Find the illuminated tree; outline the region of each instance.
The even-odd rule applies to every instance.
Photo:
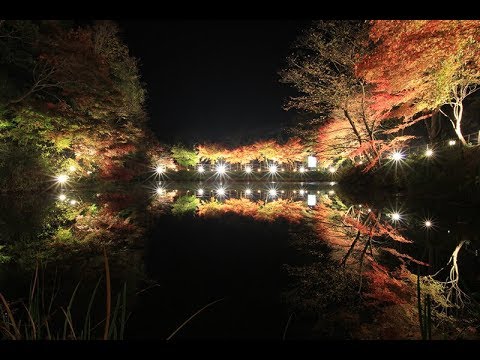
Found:
[[[306,35],[299,39],[296,45],[297,52],[288,58],[288,68],[281,73],[283,82],[292,84],[302,95],[294,97],[286,104],[286,109],[297,109],[320,115],[326,115],[329,131],[336,127],[342,131],[347,131],[347,124],[351,133],[348,137],[348,150],[353,151],[355,146],[359,147],[366,142],[371,145],[365,153],[367,158],[376,153],[374,145],[377,123],[370,110],[370,104],[372,100],[369,86],[362,78],[357,76],[355,70],[359,58],[367,52],[368,40],[368,28],[366,23],[361,21],[322,21],[317,23]],[[346,151],[345,144],[336,147],[343,148],[341,152]],[[355,143],[351,143],[350,138],[354,139]],[[335,126],[332,122],[339,123]],[[321,126],[319,132],[323,131]]]
[[[199,155],[193,150],[191,150],[179,145],[177,145],[172,147],[171,151],[173,159],[181,166],[186,167],[193,166],[198,163],[199,157]]]
[[[462,133],[463,103],[466,97],[475,92],[480,81],[480,20],[421,20],[407,21],[393,20],[389,21],[377,20],[372,22],[370,37],[374,44],[373,51],[363,58],[358,67],[358,75],[376,85],[375,92],[378,99],[377,106],[378,113],[385,118],[403,118],[402,124],[391,131],[400,130],[432,115],[440,111],[449,118],[455,132],[461,142],[466,143]],[[446,111],[445,107],[450,107],[451,113]]]

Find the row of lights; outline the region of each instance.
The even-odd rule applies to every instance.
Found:
[[[226,174],[227,170],[226,165],[222,163],[217,165],[215,169],[215,172],[220,175]],[[271,174],[276,174],[279,170],[277,165],[270,165],[268,168],[268,172]],[[166,172],[166,168],[163,166],[158,166],[154,169],[159,176]],[[203,173],[206,171],[204,165],[199,165],[197,168],[198,173]],[[250,174],[253,172],[252,166],[248,165],[245,168],[245,173]],[[300,173],[304,173],[308,171],[304,166],[300,166],[298,170]],[[332,173],[336,172],[336,169],[330,166],[329,171]],[[280,171],[285,171],[285,169],[281,167]],[[262,170],[258,167],[257,171],[259,172]],[[296,172],[297,170],[296,168],[292,171]]]

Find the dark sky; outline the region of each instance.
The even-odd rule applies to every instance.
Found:
[[[296,114],[282,110],[282,105],[293,91],[288,85],[279,83],[278,71],[285,65],[285,58],[291,51],[292,42],[310,22],[305,20],[299,21],[275,20],[263,21],[255,20],[205,21],[139,20],[135,21],[119,21],[124,37],[133,55],[140,59],[140,67],[143,79],[147,83],[150,125],[162,142],[173,143],[177,141],[188,143],[198,141],[226,141],[230,138],[245,141],[271,136]]]

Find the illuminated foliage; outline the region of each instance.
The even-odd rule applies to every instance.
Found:
[[[197,163],[199,159],[199,155],[193,150],[191,150],[181,146],[173,146],[171,150],[172,156],[173,158],[180,166],[185,167],[193,166]]]
[[[358,75],[375,85],[375,109],[379,117],[388,118],[402,118],[402,123],[391,131],[398,131],[440,110],[448,117],[460,141],[465,144],[461,128],[463,112],[463,100],[476,90],[480,80],[480,64],[478,60],[480,55],[480,22],[476,20],[388,20],[374,20],[370,32],[370,38],[374,44],[374,49],[357,66]],[[445,106],[451,107],[451,112],[447,113]]]

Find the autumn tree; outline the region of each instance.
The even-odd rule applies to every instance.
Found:
[[[439,112],[443,113],[449,120],[457,136],[462,143],[466,144],[462,131],[462,123],[465,99],[477,90],[480,80],[480,21],[474,20],[388,20],[374,20],[370,32],[370,38],[374,45],[373,50],[359,62],[358,75],[375,85],[375,92],[378,99],[377,104],[378,113],[385,118],[402,118],[402,123],[392,131],[400,130],[423,119],[429,118]]]
[[[320,115],[324,115],[328,118],[339,122],[339,127],[343,129],[343,123],[347,121],[356,143],[350,145],[360,147],[364,143],[372,142],[375,138],[377,123],[369,112],[370,90],[367,83],[361,78],[357,76],[355,70],[358,59],[366,53],[368,45],[368,25],[362,21],[319,21],[296,43],[296,52],[288,58],[288,68],[281,73],[283,82],[291,84],[302,94],[289,100],[285,109],[296,109]],[[371,146],[369,152],[376,152],[375,147]],[[349,149],[354,150],[354,146]]]

